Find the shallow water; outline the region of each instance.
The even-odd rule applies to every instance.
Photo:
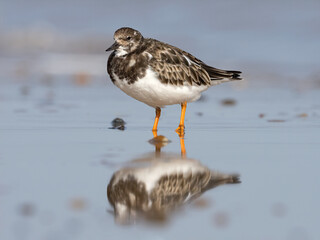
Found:
[[[50,85],[16,83],[1,84],[0,93],[0,239],[122,239],[126,238],[141,239],[174,239],[178,236],[185,239],[203,238],[232,239],[320,239],[320,233],[318,227],[320,212],[318,205],[320,198],[318,187],[320,182],[318,176],[320,149],[320,91],[295,92],[287,89],[252,89],[234,90],[227,84],[210,88],[201,101],[189,104],[187,108],[185,144],[187,157],[194,159],[210,169],[225,173],[238,173],[242,184],[220,186],[206,192],[196,200],[173,211],[164,222],[150,224],[144,221],[127,226],[118,225],[114,222],[113,209],[108,202],[106,190],[113,173],[122,168],[133,160],[154,152],[154,146],[148,142],[153,136],[151,130],[155,110],[130,98],[110,84],[92,83],[83,87],[61,82]],[[171,142],[160,150],[164,153],[180,154],[180,139],[174,131],[179,121],[180,106],[171,106],[164,109],[159,124],[159,134],[166,136]],[[127,122],[125,131],[110,129],[114,117],[121,117]],[[235,105],[223,105],[221,101],[230,97]]]
[[[193,1],[161,1],[147,3],[143,1],[78,1],[30,1],[13,0],[0,2],[0,240],[23,239],[175,239],[179,238],[190,239],[320,239],[319,181],[318,174],[320,150],[320,121],[319,56],[314,53],[319,52],[319,1],[240,1],[207,1],[203,4]],[[153,109],[128,97],[106,80],[106,54],[104,50],[111,45],[113,32],[121,26],[130,26],[139,29],[145,37],[157,38],[191,52],[210,65],[243,71],[245,81],[217,86],[208,90],[200,101],[188,105],[186,117],[185,158],[191,158],[211,170],[226,174],[239,174],[242,183],[211,188],[193,201],[169,210],[169,215],[157,222],[137,219],[126,226],[116,224],[113,209],[107,198],[107,187],[114,173],[139,159],[155,155],[155,147],[148,142],[153,136],[151,129],[154,117]],[[166,136],[171,142],[160,150],[163,155],[181,156],[181,140],[174,130],[179,122],[180,106],[169,106],[162,111],[158,134]],[[125,131],[110,129],[112,120],[117,117],[123,118],[126,123]]]

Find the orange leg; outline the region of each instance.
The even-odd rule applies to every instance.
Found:
[[[157,128],[161,112],[161,109],[157,107],[156,110],[156,114],[154,124],[152,130],[155,138],[157,135]]]
[[[177,129],[176,128],[176,132],[180,135],[178,136],[184,135],[184,130],[185,128],[184,123],[185,115],[187,104],[187,102],[185,102],[181,104],[181,114],[180,123]]]
[[[184,136],[180,136],[180,140],[181,152],[181,157],[184,158],[186,157],[186,151],[184,141]]]
[[[157,131],[152,131],[154,137],[155,139],[158,135],[157,136]]]

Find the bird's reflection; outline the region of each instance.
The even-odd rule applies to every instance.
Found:
[[[161,148],[170,142],[165,136],[156,136],[148,142],[155,146],[155,152],[138,159],[133,160],[131,166],[123,168],[114,173],[107,187],[107,194],[109,202],[113,206],[115,219],[118,224],[129,224],[141,219],[147,219],[148,221],[161,222],[166,221],[173,210],[193,200],[206,191],[220,185],[231,183],[240,183],[239,175],[235,174],[225,174],[215,171],[209,169],[196,160],[187,158],[184,144],[184,140],[180,135],[181,155],[174,155],[161,152]]]

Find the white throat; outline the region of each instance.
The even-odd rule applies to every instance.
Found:
[[[121,46],[116,50],[116,56],[118,57],[123,56],[129,53]]]

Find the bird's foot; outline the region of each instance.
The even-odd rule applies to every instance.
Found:
[[[154,138],[158,136],[157,133],[157,129],[152,129],[152,131]]]
[[[185,131],[185,126],[183,125],[179,125],[177,129],[175,131],[178,133],[179,137],[184,137]]]

